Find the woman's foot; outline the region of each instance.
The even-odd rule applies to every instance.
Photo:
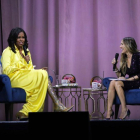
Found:
[[[123,111],[122,111],[120,116],[119,119],[124,119],[128,116],[129,118],[130,114],[130,110],[128,109]]]
[[[114,111],[113,110],[109,110],[107,113],[106,119],[109,120],[112,116],[112,119],[114,115]]]
[[[16,115],[16,118],[21,121],[26,120],[28,120],[28,118],[24,113],[20,112],[19,111]]]
[[[51,84],[50,80],[48,80],[48,92],[53,101],[54,105],[54,111],[57,112],[66,112],[70,111],[73,107],[74,105],[68,108],[67,108],[61,103],[56,95],[56,94]]]
[[[75,105],[70,106],[72,107],[66,108],[59,100],[58,103],[55,104],[54,109],[55,112],[69,112],[74,106]]]

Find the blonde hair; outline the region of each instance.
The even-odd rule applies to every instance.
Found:
[[[133,54],[134,53],[139,52],[137,49],[137,45],[135,39],[131,37],[125,37],[124,39],[123,37],[123,42],[125,47],[129,52]],[[122,53],[121,55],[120,64],[120,68],[121,72],[125,75],[126,74],[127,64],[127,55]]]

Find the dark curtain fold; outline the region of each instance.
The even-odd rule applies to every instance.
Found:
[[[19,17],[18,2],[20,0],[1,0],[1,6],[2,22],[2,37],[3,49],[7,47],[8,46],[7,39],[12,28],[19,26]]]

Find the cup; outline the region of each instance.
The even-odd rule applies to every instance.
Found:
[[[92,87],[93,89],[97,89],[97,82],[92,82]]]
[[[68,82],[68,80],[66,79],[62,79],[61,82],[63,84],[67,84]]]
[[[97,82],[92,82],[92,88],[95,89],[100,89],[101,88],[101,84]]]

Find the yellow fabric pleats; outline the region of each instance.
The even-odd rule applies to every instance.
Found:
[[[27,103],[23,105],[23,109],[19,111],[22,112],[26,115],[28,116],[28,113],[31,112],[42,112],[44,107],[44,103],[46,96],[48,81],[48,75],[46,71],[44,70],[31,70],[27,72],[25,73],[27,74],[20,74],[22,75],[21,77],[19,73],[18,80],[15,76],[15,78],[11,78],[11,81],[12,87],[19,87],[25,89],[26,93],[26,99]]]
[[[19,111],[22,112],[28,116],[28,113],[31,112],[42,112],[44,108],[44,104],[46,96],[48,84],[48,75],[47,71],[40,69],[34,69],[33,66],[30,52],[27,54],[31,57],[30,58],[29,64],[22,58],[16,46],[15,45],[16,51],[16,53],[15,53],[8,47],[3,51],[1,60],[3,69],[3,73],[8,75],[10,79],[11,83],[11,86],[14,87],[22,88],[25,90],[26,94],[26,99],[27,103],[24,104],[22,109]],[[24,50],[23,53],[24,55]]]

